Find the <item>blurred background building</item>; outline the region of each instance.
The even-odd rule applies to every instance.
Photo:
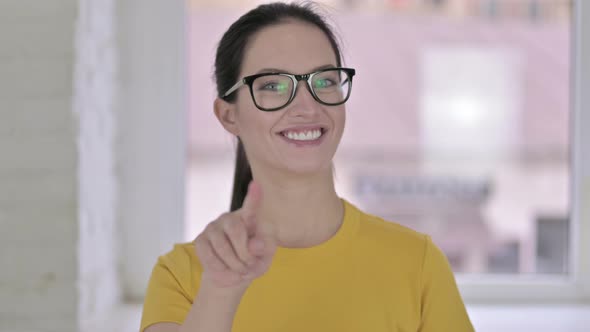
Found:
[[[572,3],[567,0],[414,0],[366,1],[322,1],[321,10],[331,17],[343,42],[345,63],[357,69],[352,95],[347,105],[347,127],[335,162],[338,193],[365,210],[429,234],[444,250],[456,272],[502,274],[565,274],[568,270],[569,249],[570,165],[570,14]],[[216,44],[224,30],[244,9],[260,2],[220,1],[191,1],[190,56],[191,103],[190,152],[187,239],[193,237],[221,212],[228,209],[233,171],[233,140],[217,122],[212,112],[212,102],[215,96],[212,69]]]

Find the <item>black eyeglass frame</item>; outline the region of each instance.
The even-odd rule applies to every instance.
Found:
[[[244,77],[230,88],[221,98],[225,98],[246,84],[249,88],[252,100],[257,108],[262,111],[268,112],[277,111],[289,105],[293,100],[296,94],[298,87],[298,81],[305,81],[308,90],[316,101],[322,105],[333,106],[344,104],[349,99],[351,91],[353,78],[356,72],[354,68],[336,67],[332,67],[301,75],[287,73],[275,72],[261,73]],[[273,75],[279,75],[288,77],[292,80],[294,87],[288,100],[283,106],[272,108],[264,108],[257,104],[252,87],[254,80],[260,77],[266,76],[270,76]],[[327,103],[322,101],[316,94],[312,86],[312,80],[315,75],[328,71],[333,71],[336,70],[343,70],[349,78],[340,84],[344,85],[348,80],[348,89],[346,97],[343,101],[336,103]]]

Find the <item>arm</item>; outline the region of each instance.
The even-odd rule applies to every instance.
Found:
[[[198,331],[219,332],[231,332],[234,317],[244,292],[222,293],[210,285],[204,280],[202,285],[188,314],[183,324],[181,325],[174,323],[157,323],[147,328],[144,332],[194,332]]]
[[[257,223],[256,214],[262,193],[256,183],[251,183],[242,208],[231,213],[222,214],[218,219],[210,223],[194,242],[194,246],[174,251],[170,254],[160,258],[152,273],[145,298],[141,326],[143,332],[231,332],[235,314],[244,294],[254,279],[260,277],[268,270],[277,247],[272,226]],[[201,278],[193,278],[199,274]]]
[[[190,249],[194,254],[179,250],[175,251],[176,255],[169,255],[160,259],[153,272],[147,289],[141,326],[144,332],[231,332],[234,317],[243,296],[253,280],[263,275],[269,269],[276,247],[272,225],[257,224],[256,211],[261,194],[257,185],[251,184],[242,208],[232,213],[227,213],[210,223],[194,242]],[[195,273],[201,278],[192,279]]]
[[[189,312],[185,321],[178,331],[183,332],[205,331],[210,332],[231,332],[234,317],[242,297],[246,289],[230,292],[223,292],[216,288],[205,279]]]
[[[175,323],[157,323],[147,328],[144,332],[178,332],[179,330],[179,325]]]
[[[422,297],[421,301],[422,321],[418,332],[433,332],[442,331],[465,332],[473,332],[474,330],[469,318],[464,304],[458,289],[456,283],[453,273],[446,257],[442,251],[427,237],[426,240],[422,274],[421,281]]]

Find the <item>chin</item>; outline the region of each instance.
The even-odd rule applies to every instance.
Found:
[[[298,160],[300,161],[290,163],[286,168],[286,172],[293,173],[299,175],[310,175],[324,172],[332,170],[332,160],[325,161],[319,162],[317,160],[311,161],[306,162],[302,160]]]

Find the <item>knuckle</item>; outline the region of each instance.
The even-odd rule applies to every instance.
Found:
[[[204,263],[209,264],[207,265],[214,264],[217,259],[213,253],[209,251],[207,251],[203,253],[203,259]]]
[[[205,228],[201,234],[202,235],[206,235],[212,232],[213,228],[214,228],[213,224],[215,223],[213,222],[212,222],[208,224]]]
[[[231,253],[232,249],[230,245],[227,240],[223,238],[214,243],[215,250],[221,255],[223,255],[225,256]]]
[[[226,212],[222,213],[216,220],[218,222],[222,222],[226,220],[230,217],[230,213]]]
[[[224,233],[223,229],[219,223],[215,223],[210,225],[208,230],[207,231],[207,235],[209,239],[211,242],[215,241],[219,241],[219,239],[224,237],[223,233]]]
[[[208,228],[209,232],[213,231],[219,228],[219,224],[223,221],[219,220],[216,220],[216,221],[209,223],[206,228],[207,230]]]

